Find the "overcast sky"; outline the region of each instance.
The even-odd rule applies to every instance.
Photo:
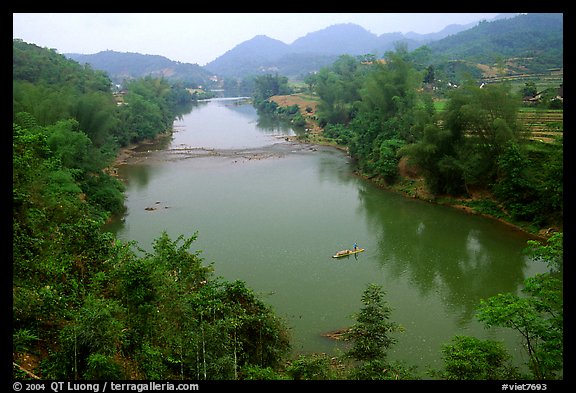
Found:
[[[439,31],[449,24],[466,24],[492,18],[499,13],[291,13],[110,13],[13,13],[13,37],[44,47],[56,49],[60,54],[71,53],[91,54],[106,50],[166,56],[171,60],[187,63],[195,63],[202,66],[220,56],[237,45],[258,35],[265,35],[289,44],[308,33],[320,30],[337,23],[355,23],[377,35],[394,32],[430,33]]]

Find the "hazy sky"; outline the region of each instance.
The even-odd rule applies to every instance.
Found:
[[[430,33],[439,31],[449,24],[464,24],[492,18],[499,13],[283,13],[55,13],[13,13],[13,37],[44,47],[56,49],[60,53],[74,53],[91,54],[106,50],[166,56],[171,60],[187,63],[196,63],[202,66],[220,56],[237,45],[258,35],[264,35],[288,44],[308,33],[320,30],[337,23],[355,23],[377,35],[394,32]]]

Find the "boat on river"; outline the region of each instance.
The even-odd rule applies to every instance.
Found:
[[[358,248],[354,250],[350,250],[348,249],[339,251],[334,255],[331,257],[335,258],[339,258],[355,254],[357,254],[364,251],[366,249],[362,248]]]

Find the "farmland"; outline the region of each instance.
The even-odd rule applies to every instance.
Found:
[[[528,139],[548,143],[552,142],[558,138],[563,136],[563,110],[553,109],[542,109],[535,107],[522,107],[518,113],[518,120],[524,131]],[[285,107],[297,104],[301,113],[307,121],[309,130],[313,134],[319,134],[321,131],[316,121],[316,111],[319,100],[317,96],[306,94],[290,94],[292,95],[274,96],[269,99],[275,102],[280,106]],[[435,106],[437,111],[444,111],[446,100],[435,100]]]

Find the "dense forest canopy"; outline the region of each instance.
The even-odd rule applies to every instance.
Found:
[[[94,68],[106,72],[114,84],[124,84],[124,82],[149,76],[157,78],[164,78],[168,80],[172,83],[180,83],[187,87],[194,88],[202,87],[207,88],[215,84],[212,80],[213,74],[204,68],[196,64],[182,63],[170,60],[165,57],[157,55],[147,55],[136,53],[125,53],[108,50],[93,54],[66,54],[67,57],[81,64],[89,64]]]

